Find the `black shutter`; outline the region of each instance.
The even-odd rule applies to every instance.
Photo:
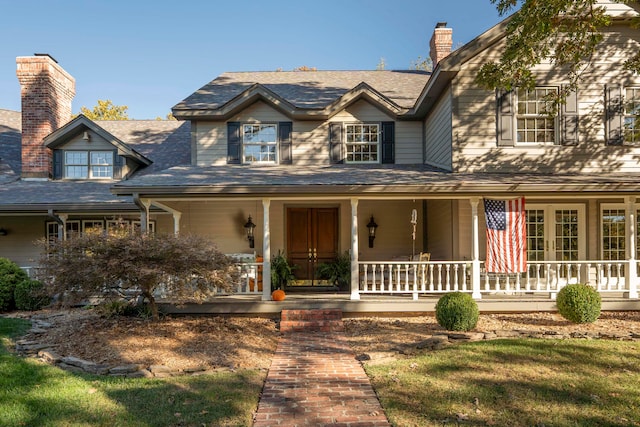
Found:
[[[116,179],[122,179],[123,177],[124,166],[126,165],[126,161],[125,157],[121,156],[118,155],[118,151],[114,149],[113,154],[114,159],[113,174],[113,178]]]
[[[61,150],[53,150],[53,178],[56,179],[62,179],[63,177],[63,172],[62,174],[63,167],[62,162],[63,164],[63,151]]]
[[[515,113],[514,96],[513,91],[497,90],[497,146],[515,146],[515,134],[514,129],[515,123]]]
[[[227,122],[227,138],[228,152],[227,163],[232,164],[240,164],[241,162],[242,140],[240,130],[240,126],[241,126],[239,122]]]
[[[278,122],[279,142],[279,164],[292,164],[292,122]]]
[[[344,161],[343,148],[342,134],[343,130],[343,122],[333,122],[329,124],[330,128],[329,130],[330,132],[329,138],[330,144],[330,154],[332,163],[341,163]]]
[[[562,105],[561,118],[561,145],[577,145],[579,141],[579,122],[578,99],[578,94],[576,89],[567,93],[566,98],[566,102]]]
[[[382,152],[382,164],[393,164],[395,161],[395,122],[382,122],[382,146],[381,144]]]
[[[622,87],[618,85],[607,85],[605,88],[605,93],[606,129],[606,142],[610,145],[621,145],[624,141],[624,113],[622,91]]]

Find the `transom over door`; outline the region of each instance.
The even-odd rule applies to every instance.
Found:
[[[337,254],[338,232],[338,208],[287,208],[287,257],[290,263],[295,266],[294,273],[297,280],[302,280],[307,285],[317,285],[315,278],[316,269],[319,264],[332,261]]]

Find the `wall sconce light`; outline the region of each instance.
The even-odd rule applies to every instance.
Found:
[[[244,226],[245,229],[247,234],[247,238],[249,242],[249,246],[250,248],[254,248],[254,231],[256,226],[252,221],[252,219],[250,215],[247,222]]]
[[[83,136],[83,138],[82,139],[86,141],[90,141],[91,137],[90,133],[88,131],[84,131]]]
[[[2,228],[0,228],[0,236],[5,236],[9,233],[8,232],[6,229]]]
[[[368,224],[367,223],[367,227],[369,231],[369,248],[374,248],[373,243],[375,238],[376,230],[378,226],[375,222],[373,216],[371,216],[371,218]]]

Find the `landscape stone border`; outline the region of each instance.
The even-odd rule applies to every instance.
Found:
[[[233,370],[227,367],[211,368],[199,366],[182,369],[177,369],[162,365],[155,365],[145,366],[133,364],[110,366],[99,364],[71,356],[63,357],[57,354],[50,344],[46,344],[38,341],[37,337],[46,334],[49,329],[54,326],[50,320],[58,315],[53,314],[48,316],[36,315],[29,317],[33,325],[27,334],[36,337],[30,340],[23,339],[16,342],[16,352],[25,357],[34,357],[46,363],[71,372],[118,377],[135,378],[158,378],[185,375],[199,375]],[[584,339],[602,339],[636,341],[640,340],[640,333],[635,331],[621,332],[576,332],[564,333],[554,330],[516,330],[495,330],[483,332],[457,332],[445,331],[437,333],[424,340],[417,342],[394,347],[390,351],[405,355],[413,355],[423,351],[436,350],[455,343],[510,338],[567,339],[571,338]],[[362,362],[371,360],[371,355],[364,353],[356,355],[356,359]]]
[[[177,369],[162,365],[152,365],[148,366],[133,364],[111,366],[99,364],[72,356],[61,356],[57,354],[50,344],[39,342],[37,337],[44,335],[54,324],[37,316],[31,316],[32,328],[26,333],[36,338],[28,340],[24,339],[16,341],[15,351],[22,356],[37,358],[43,362],[74,373],[83,373],[106,376],[132,378],[159,378],[186,375],[193,376],[233,370],[227,367],[211,368],[199,366],[181,369]]]

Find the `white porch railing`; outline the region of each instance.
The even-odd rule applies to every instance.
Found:
[[[601,293],[630,292],[625,273],[629,265],[628,261],[595,261],[559,261],[529,262],[527,272],[518,274],[486,273],[481,262],[479,293],[487,295],[495,294],[516,295],[525,293],[530,294],[548,294],[552,299],[566,285],[572,283],[588,283]],[[472,264],[468,261],[438,261],[422,262],[360,261],[359,266],[359,293],[364,294],[409,294],[416,300],[419,295],[437,294],[456,291],[472,293]]]

